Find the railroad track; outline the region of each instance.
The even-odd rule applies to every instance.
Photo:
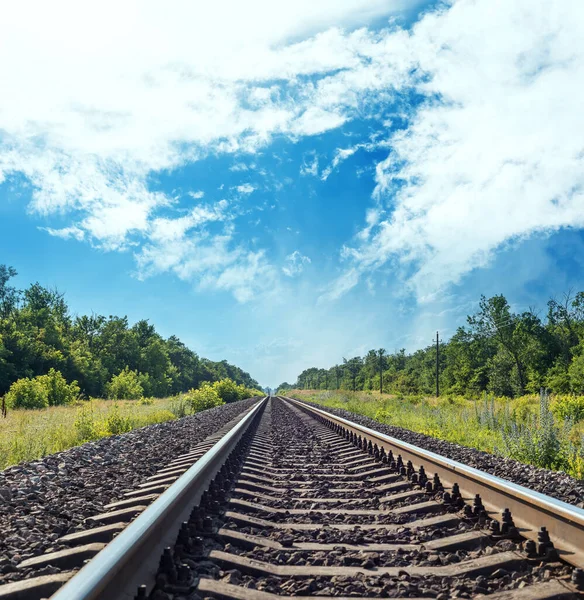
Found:
[[[356,598],[387,597],[428,598],[481,597],[541,600],[549,598],[579,598],[584,587],[584,511],[400,441],[292,399],[265,398],[219,432],[168,465],[147,482],[88,521],[88,529],[60,539],[68,548],[27,560],[21,566],[29,579],[0,587],[0,600],[34,600],[50,596],[55,600],[150,598],[157,600],[208,598],[273,600],[279,596]]]

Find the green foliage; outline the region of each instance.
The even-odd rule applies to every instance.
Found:
[[[139,374],[135,371],[131,371],[127,366],[117,375],[113,376],[106,388],[107,397],[111,399],[124,399],[131,400],[143,398],[144,391],[140,381]]]
[[[578,394],[584,394],[584,353],[574,358],[568,369],[568,373],[571,391]]]
[[[108,434],[112,435],[116,435],[128,432],[132,429],[132,423],[130,417],[121,415],[117,404],[114,404],[113,409],[107,417],[105,423],[105,427]]]
[[[547,319],[543,320],[532,310],[514,314],[505,296],[481,297],[477,312],[467,317],[467,326],[459,328],[450,340],[441,343],[438,359],[439,384],[442,394],[478,398],[485,392],[498,397],[516,398],[528,394],[537,394],[541,388],[547,388],[554,393],[569,394],[584,394],[584,291],[573,296],[568,294],[560,301],[553,299],[549,301]],[[343,365],[334,365],[327,369],[311,367],[301,372],[294,384],[284,383],[278,387],[282,390],[348,390],[361,391],[374,390],[401,396],[432,395],[436,388],[436,345],[433,344],[409,354],[403,349],[388,355],[384,349],[371,350],[363,357],[343,358]]]
[[[503,437],[502,449],[504,454],[522,462],[528,463],[542,468],[557,469],[565,468],[564,454],[561,449],[568,437],[566,427],[556,425],[550,406],[548,393],[542,391],[540,398],[540,409],[538,417],[533,416],[525,423],[513,422],[510,428],[502,431]]]
[[[579,479],[584,476],[584,421],[575,424],[575,420],[583,417],[584,399],[571,396],[556,396],[551,399],[546,392],[517,398],[485,396],[479,399],[469,400],[459,396],[441,398],[373,395],[368,392],[308,392],[292,391],[293,395],[301,399],[313,401],[328,407],[340,408],[375,419],[382,422],[481,450],[501,455],[544,468],[562,470]]]
[[[558,396],[554,398],[551,404],[551,409],[555,417],[560,420],[564,420],[567,419],[573,422],[577,422],[584,419],[584,396],[574,396],[569,395],[565,396]]]
[[[82,442],[92,441],[99,438],[98,428],[94,418],[91,406],[87,406],[80,409],[75,420],[74,424],[77,434],[77,438]]]
[[[0,396],[6,393],[15,381],[45,375],[52,369],[61,373],[66,382],[76,382],[83,397],[105,397],[112,379],[126,368],[138,373],[140,385],[145,396],[161,397],[178,394],[201,385],[203,381],[213,382],[227,378],[248,388],[258,388],[258,384],[249,374],[225,361],[215,362],[200,357],[186,346],[174,335],[165,340],[146,319],[130,325],[126,317],[95,315],[71,316],[63,295],[36,282],[23,291],[10,285],[17,272],[11,267],[0,265]]]
[[[248,390],[244,385],[238,385],[230,379],[227,378],[213,383],[213,387],[220,399],[225,403],[229,403],[234,402],[248,398],[254,395],[253,390]]]
[[[42,375],[37,378],[47,391],[48,402],[49,406],[57,406],[69,404],[78,398],[80,390],[76,380],[69,384],[60,372],[51,368],[47,375]]]
[[[179,396],[174,398],[171,403],[169,409],[172,414],[178,419],[182,418],[186,416],[190,413],[190,403],[188,399],[188,394],[183,394]]]
[[[194,413],[218,406],[223,405],[224,403],[214,386],[205,381],[200,388],[196,390],[194,389],[190,390],[185,396],[186,400],[189,402],[191,410]]]
[[[79,396],[79,388],[76,381],[68,384],[60,372],[51,368],[47,374],[33,378],[23,378],[14,382],[11,386],[9,391],[6,395],[6,401],[8,408],[15,408],[32,409],[45,408],[48,406],[58,406],[68,404],[74,401]]]
[[[8,408],[19,409],[19,408],[30,409],[46,408],[49,404],[47,389],[38,378],[24,378],[18,380],[11,385],[10,389],[6,395],[6,403]]]

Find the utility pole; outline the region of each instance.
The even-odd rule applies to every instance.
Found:
[[[439,334],[437,330],[436,335],[436,397],[439,397],[440,393],[439,384]]]
[[[328,390],[328,371],[325,371],[325,390]]]
[[[380,394],[383,394],[383,383],[382,379],[383,375],[383,359],[384,349],[379,349],[379,365],[380,385]]]
[[[337,365],[336,364],[335,369],[336,376],[337,388],[335,389],[340,389],[339,378],[339,366]]]

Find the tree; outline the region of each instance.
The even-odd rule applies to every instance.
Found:
[[[475,315],[468,317],[468,321],[477,336],[482,337],[493,336],[505,353],[509,355],[515,367],[513,374],[516,379],[516,388],[519,394],[525,392],[526,378],[523,347],[524,336],[517,335],[517,327],[520,320],[518,316],[512,313],[506,299],[502,294],[488,299],[482,296],[479,305],[479,310]],[[495,365],[503,365],[504,359],[502,356]]]
[[[17,274],[16,270],[1,263],[0,268],[0,318],[5,319],[9,317],[18,305],[22,292],[7,284],[11,278],[15,277]]]
[[[357,377],[363,365],[363,360],[359,357],[355,357],[348,360],[345,358],[343,358],[343,363],[346,371],[350,379],[352,386],[352,391],[356,391],[356,385]]]

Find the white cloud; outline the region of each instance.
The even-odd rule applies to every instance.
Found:
[[[239,162],[229,168],[229,170],[235,172],[248,171],[249,167],[244,163]]]
[[[419,298],[427,299],[475,268],[487,266],[495,251],[510,241],[519,240],[537,232],[546,233],[565,227],[584,227],[584,115],[580,102],[584,92],[584,41],[580,26],[584,18],[584,4],[569,0],[545,1],[461,0],[450,9],[427,15],[415,28],[402,52],[414,58],[417,69],[428,77],[414,83],[428,97],[407,129],[393,136],[391,153],[376,169],[375,205],[368,217],[368,223],[353,247],[345,251],[351,262],[347,274],[334,286],[331,296],[336,298],[357,283],[359,276],[395,258],[414,273],[409,282]]]
[[[276,136],[297,137],[322,133],[354,119],[369,118],[367,103],[386,106],[412,87],[425,98],[407,129],[385,141],[393,147],[387,159],[377,166],[374,205],[368,210],[366,226],[345,253],[350,261],[347,272],[328,295],[335,298],[354,286],[360,275],[396,258],[416,270],[411,285],[424,298],[475,267],[487,264],[493,252],[507,241],[562,227],[583,225],[584,117],[580,105],[584,84],[584,44],[580,29],[584,6],[574,0],[473,0],[459,0],[426,15],[411,33],[392,26],[379,32],[365,26],[412,6],[404,0],[299,0],[292,5],[255,0],[244,4],[226,0],[210,3],[177,2],[171,12],[153,1],[119,4],[109,0],[91,5],[65,0],[52,4],[23,0],[4,9],[0,23],[0,52],[12,60],[0,61],[0,182],[8,175],[21,172],[34,190],[30,210],[48,217],[57,214],[70,220],[60,229],[46,228],[52,235],[83,240],[112,251],[135,247],[140,269],[157,271],[164,263],[182,277],[189,273],[202,285],[227,290],[246,300],[253,285],[237,287],[233,281],[266,276],[267,258],[261,251],[250,254],[233,229],[216,234],[204,224],[194,227],[170,215],[177,199],[149,188],[151,174],[177,168],[212,153],[258,152]],[[162,241],[155,238],[165,228],[185,228],[186,248],[170,245],[167,256],[161,256]],[[325,178],[354,150],[355,146],[340,150],[320,176]],[[316,157],[304,172],[319,174]]]
[[[204,191],[200,190],[198,191],[189,191],[188,194],[191,198],[196,199],[200,199],[204,197],[205,193]]]
[[[106,250],[121,250],[142,245],[147,255],[161,209],[172,209],[178,199],[148,189],[151,173],[170,171],[211,153],[255,152],[275,135],[298,136],[315,134],[338,126],[353,116],[357,95],[370,87],[359,73],[385,61],[379,54],[382,42],[375,33],[354,28],[412,7],[406,0],[324,0],[318,3],[302,0],[290,6],[257,0],[243,4],[230,0],[207,3],[176,2],[172,11],[153,1],[120,5],[112,0],[91,4],[62,0],[49,6],[35,0],[24,0],[4,8],[0,22],[0,52],[11,59],[0,62],[0,182],[13,173],[22,173],[32,184],[31,212],[69,217],[70,223],[59,229],[46,228],[53,235],[87,241]],[[360,82],[360,91],[349,90],[352,71]],[[250,193],[246,185],[239,192]]]
[[[85,232],[81,229],[77,227],[66,227],[58,229],[48,227],[44,228],[39,228],[48,232],[50,235],[64,239],[75,239],[82,242],[85,236]]]
[[[249,183],[239,185],[235,188],[239,193],[247,195],[251,194],[251,193],[257,189],[256,187]]]
[[[250,301],[266,289],[276,286],[275,270],[266,258],[263,251],[251,251],[234,241],[234,227],[230,222],[233,216],[229,213],[227,203],[222,201],[213,207],[197,207],[184,217],[172,219],[155,219],[152,224],[148,242],[136,255],[138,270],[138,277],[143,279],[160,273],[171,271],[184,281],[195,282],[200,289],[231,292],[240,303]],[[207,227],[213,223],[224,223],[220,233],[211,234]]]
[[[337,148],[331,164],[323,170],[320,176],[321,180],[326,181],[332,172],[343,162],[355,154],[357,151],[362,149],[369,152],[383,148],[387,148],[391,147],[391,142],[388,140],[381,140],[379,141],[375,141],[364,143],[354,144],[356,145],[346,148]]]
[[[302,164],[300,168],[300,175],[303,176],[311,175],[312,176],[317,176],[319,163],[318,162],[318,154],[312,152],[305,156]],[[308,159],[312,158],[312,160]]]
[[[293,277],[299,275],[303,272],[305,265],[310,264],[312,260],[307,256],[302,255],[299,250],[296,250],[286,257],[286,265],[282,267],[282,271],[285,275],[289,277]]]

